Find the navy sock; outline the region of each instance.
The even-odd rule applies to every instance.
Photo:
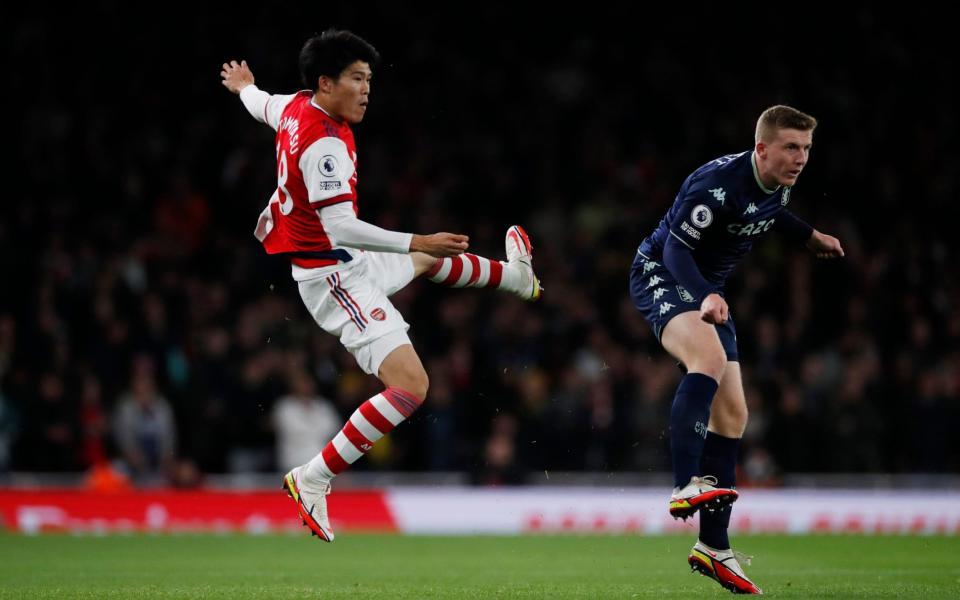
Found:
[[[719,487],[726,488],[735,488],[736,465],[740,442],[740,438],[728,438],[709,431],[704,445],[701,463],[701,473],[705,475],[713,475],[717,477]],[[700,510],[700,532],[699,539],[704,543],[716,549],[726,549],[730,548],[728,529],[732,509],[731,505],[711,512],[707,510]]]
[[[700,463],[709,420],[710,408],[714,395],[718,388],[718,382],[709,376],[699,373],[688,373],[682,379],[676,392],[670,415],[670,437],[675,487],[683,487],[689,483],[691,476],[700,475]]]

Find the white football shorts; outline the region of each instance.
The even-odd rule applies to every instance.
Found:
[[[360,367],[368,374],[378,375],[380,364],[397,347],[411,343],[407,333],[409,325],[389,300],[390,296],[410,283],[414,277],[413,261],[408,254],[372,252],[368,251],[358,260],[323,276],[298,282],[300,294],[307,308],[321,328],[338,337],[343,345],[355,358]]]

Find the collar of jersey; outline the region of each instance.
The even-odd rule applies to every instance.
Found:
[[[755,159],[755,151],[751,153],[751,164],[755,180],[758,185],[763,192],[769,195],[774,193],[780,189],[780,186],[778,186],[772,190],[766,188],[759,177],[759,175]]]
[[[341,122],[335,118],[328,112],[324,109],[311,97],[310,101],[310,105],[319,110],[336,122],[339,123]]]

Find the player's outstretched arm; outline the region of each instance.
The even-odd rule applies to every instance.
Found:
[[[448,233],[438,233],[431,235],[420,235],[386,230],[357,218],[351,202],[343,201],[324,207],[318,211],[321,222],[332,243],[338,246],[383,252],[400,253],[420,252],[439,258],[460,255],[468,248],[468,236]]]
[[[835,237],[820,232],[814,229],[810,237],[806,243],[807,248],[814,252],[818,258],[832,258],[843,257],[844,253],[840,241]]]
[[[234,60],[223,64],[221,73],[222,83],[229,91],[239,95],[242,102],[247,110],[256,120],[268,124],[275,130],[279,127],[279,123],[284,109],[295,95],[272,95],[259,89],[255,84],[255,80],[252,72],[245,61],[238,63]]]
[[[242,60],[239,64],[235,60],[223,64],[221,73],[222,83],[228,90],[235,94],[240,94],[243,89],[250,85],[253,85],[255,81],[254,77],[246,62]]]

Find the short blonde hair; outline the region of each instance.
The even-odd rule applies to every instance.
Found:
[[[817,125],[817,120],[813,117],[791,107],[783,105],[776,105],[766,109],[760,116],[757,123],[755,135],[755,142],[770,141],[777,131],[784,129],[796,129],[802,131],[813,131]]]

